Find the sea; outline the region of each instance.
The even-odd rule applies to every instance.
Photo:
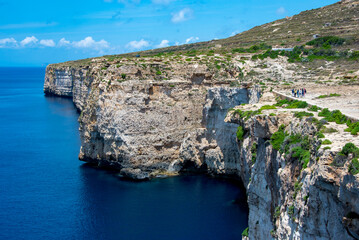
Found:
[[[200,240],[220,240],[241,239],[241,234],[248,224],[248,210],[245,201],[239,200],[245,198],[244,193],[237,182],[228,179],[214,178],[203,175],[191,175],[152,180],[145,182],[133,182],[120,179],[115,172],[95,168],[77,160],[80,146],[78,114],[70,98],[45,97],[43,91],[45,68],[4,68],[0,69],[0,239],[8,240],[33,239],[55,239],[64,240],[68,239],[131,240],[183,240],[187,239]]]

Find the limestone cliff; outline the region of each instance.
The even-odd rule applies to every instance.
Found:
[[[335,152],[320,149],[320,142],[316,136],[317,126],[308,118],[296,118],[290,110],[265,110],[257,112],[258,108],[268,103],[272,98],[261,97],[260,88],[247,86],[237,87],[230,87],[231,81],[226,80],[232,75],[237,76],[241,71],[228,73],[223,69],[216,73],[204,65],[195,64],[181,65],[170,68],[158,64],[154,67],[155,71],[148,65],[142,66],[134,64],[121,65],[100,63],[85,66],[53,65],[47,66],[44,88],[45,93],[73,98],[74,103],[81,113],[79,120],[82,145],[79,156],[81,160],[105,167],[117,168],[121,175],[135,179],[148,179],[156,176],[169,175],[191,170],[239,176],[247,189],[249,212],[249,239],[349,239],[358,238],[359,231],[358,210],[359,182],[358,176],[348,172],[349,156],[344,159]],[[291,136],[305,136],[310,146],[306,151],[308,161],[305,165],[293,149],[302,145],[298,141],[281,149],[274,149],[271,138],[278,131],[288,134],[285,141],[291,141]],[[257,114],[248,115],[234,114],[232,108],[245,103],[249,104],[235,108],[241,111],[251,111]],[[243,131],[242,139],[237,139],[236,135],[239,125]],[[163,76],[164,70],[169,80]]]

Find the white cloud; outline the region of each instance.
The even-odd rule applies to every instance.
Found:
[[[144,40],[144,39],[139,40],[141,41],[133,41],[129,42],[126,46],[128,48],[137,49],[141,49],[145,47],[148,47],[149,46],[149,42]]]
[[[30,37],[27,37],[19,43],[22,45],[23,46],[36,44],[38,41],[39,40],[35,37],[34,36]]]
[[[0,39],[0,48],[5,48],[16,47],[17,45],[17,41],[13,38],[7,38],[3,39]]]
[[[66,40],[65,38],[61,38],[58,43],[58,45],[59,47],[68,46],[71,44],[70,41]]]
[[[200,40],[199,39],[199,37],[189,37],[191,38],[187,38],[185,42],[185,44],[186,44]]]
[[[155,47],[160,48],[168,47],[169,45],[169,41],[167,40],[162,40],[160,44]]]
[[[41,39],[39,43],[44,46],[49,47],[54,47],[56,45],[54,41],[51,39],[43,39],[42,41]]]
[[[102,39],[102,40],[96,42],[91,36],[89,36],[84,39],[79,41],[75,41],[71,43],[72,46],[76,48],[90,48],[96,50],[100,50],[105,48],[109,48],[109,43],[106,41]],[[61,42],[68,44],[68,40],[67,42],[65,39]],[[62,40],[61,38],[60,42]]]
[[[283,7],[281,7],[277,9],[276,12],[278,15],[282,15],[286,13],[288,11]]]
[[[181,22],[186,21],[192,18],[193,14],[193,10],[189,8],[185,8],[179,11],[180,12],[174,13],[172,15],[172,19],[170,20],[174,23],[178,23]]]

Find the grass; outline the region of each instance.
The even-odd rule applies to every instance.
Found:
[[[320,99],[332,97],[339,97],[342,95],[338,94],[334,93],[334,94],[325,95],[321,95],[316,98]]]
[[[323,138],[325,138],[325,135],[321,132],[320,131],[316,133],[316,135],[318,139]]]

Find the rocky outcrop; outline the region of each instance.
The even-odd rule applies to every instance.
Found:
[[[224,122],[228,109],[243,103],[253,103],[259,101],[260,93],[259,88],[230,88],[228,82],[209,80],[210,74],[205,67],[198,66],[187,67],[190,73],[186,72],[176,80],[155,80],[156,76],[151,76],[147,79],[142,79],[147,73],[143,70],[141,76],[133,65],[119,69],[112,66],[105,69],[102,65],[91,68],[66,66],[57,68],[50,65],[47,69],[44,88],[45,93],[71,97],[81,113],[79,120],[80,124],[80,133],[82,145],[79,156],[81,160],[101,166],[122,169],[121,174],[127,177],[138,178],[150,178],[158,175],[171,174],[186,170],[209,170],[217,173],[234,172],[239,168],[237,143],[232,137],[236,130],[236,124]]]
[[[292,112],[277,112],[273,115],[273,109],[271,117],[269,113],[255,116],[246,120],[235,114],[230,114],[225,121],[239,124],[243,127],[245,134],[243,140],[238,142],[240,151],[241,167],[240,175],[247,187],[247,191],[249,211],[249,239],[357,239],[359,234],[358,227],[358,209],[359,179],[358,175],[352,175],[348,170],[349,161],[344,157],[328,150],[319,149],[320,143],[315,136],[317,130],[310,118],[302,119],[294,117]],[[310,159],[306,167],[297,155],[294,149],[304,143],[296,143],[292,145],[286,143],[292,136],[301,137],[310,143]],[[280,126],[286,126],[284,130],[287,134],[284,152],[275,150],[269,140],[273,134],[279,130]]]

